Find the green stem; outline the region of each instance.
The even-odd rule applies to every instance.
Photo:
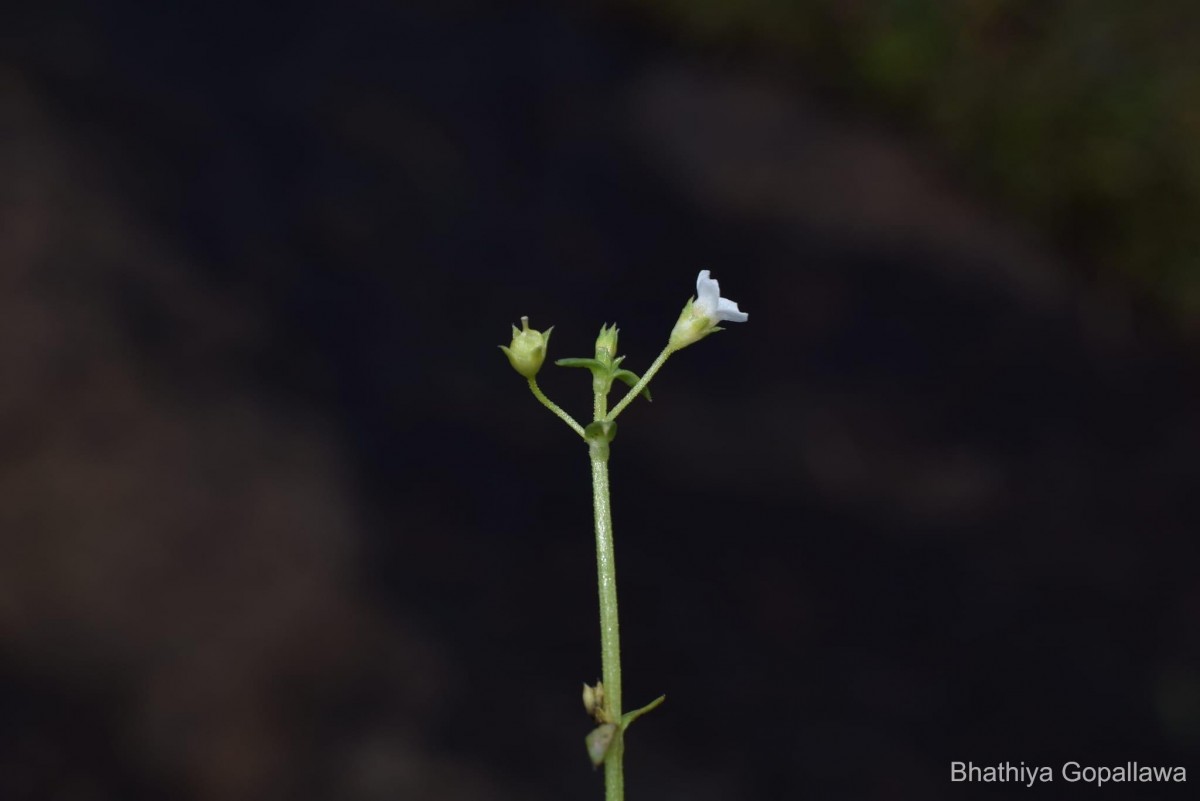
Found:
[[[618,730],[605,758],[605,801],[624,801],[623,770],[623,733],[619,730],[622,713],[621,700],[621,673],[616,573],[606,448],[601,449],[594,445],[590,447],[596,538],[598,589],[600,614],[602,672],[605,709],[610,720],[618,724]]]
[[[607,413],[607,397],[611,387],[611,378],[606,377],[602,382],[598,382],[594,378],[594,421],[600,421],[604,420]]]
[[[586,439],[583,427],[578,423],[568,414],[544,395],[537,383],[535,378],[530,377],[528,383],[531,391],[538,400],[552,412],[561,419],[569,426],[580,436]]]
[[[589,439],[596,536],[598,589],[600,614],[602,674],[606,719],[617,725],[617,731],[604,759],[606,801],[624,801],[623,741],[619,623],[615,560],[608,469],[609,442]],[[637,397],[674,351],[669,343],[637,383],[610,412],[606,412],[607,396],[611,381],[594,386],[594,422],[610,422]]]
[[[669,343],[659,355],[637,383],[607,415],[606,420],[613,421],[642,391],[661,367],[665,364],[666,360],[676,351]]]

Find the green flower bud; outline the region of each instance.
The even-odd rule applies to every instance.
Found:
[[[595,344],[595,360],[606,366],[613,365],[616,358],[618,337],[619,332],[615,324],[611,326],[602,326]]]
[[[509,360],[513,368],[524,377],[531,379],[537,375],[544,361],[552,327],[543,333],[529,328],[528,317],[522,316],[522,331],[513,326],[513,336],[510,346],[500,346]]]

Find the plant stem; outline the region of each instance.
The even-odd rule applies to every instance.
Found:
[[[586,439],[583,427],[578,423],[567,413],[545,396],[538,385],[535,378],[529,378],[528,383],[531,391],[538,400],[552,412],[561,419],[569,426],[580,436]]]
[[[607,379],[604,385],[594,387],[594,421],[600,421],[604,420],[607,413],[607,396],[611,386],[611,379]]]
[[[634,387],[633,386],[617,405],[613,407],[605,419],[612,421],[629,405],[648,384],[653,377],[675,350],[669,343],[658,356]]]
[[[607,448],[602,449],[590,446],[597,555],[597,568],[600,617],[602,672],[605,709],[611,721],[617,724],[618,730],[604,761],[606,801],[624,801],[623,774],[623,734],[620,730],[621,714],[621,674],[617,590],[607,458]]]
[[[609,442],[589,439],[594,508],[597,556],[597,568],[601,639],[602,679],[604,690],[604,710],[609,721],[618,727],[604,760],[606,801],[624,801],[623,742],[619,625],[615,557],[608,471]],[[669,343],[637,383],[609,413],[606,409],[611,380],[594,384],[594,422],[610,422],[637,397],[674,351]]]

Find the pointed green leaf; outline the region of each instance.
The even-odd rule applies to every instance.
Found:
[[[581,367],[594,370],[601,369],[605,367],[597,360],[593,358],[563,358],[555,361],[556,366],[575,367]]]
[[[636,719],[660,706],[665,701],[666,695],[661,695],[646,705],[636,710],[625,713],[622,717],[622,730],[627,729]]]
[[[614,372],[613,377],[632,387],[636,385],[641,378],[631,371],[622,369]],[[639,395],[645,397],[648,402],[652,400],[648,386],[643,388]]]

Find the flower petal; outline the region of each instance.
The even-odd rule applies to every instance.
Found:
[[[718,308],[718,303],[720,298],[718,281],[710,278],[710,270],[703,270],[699,272],[696,285],[697,295],[696,305],[700,306],[704,313],[709,316],[715,314]]]
[[[717,305],[716,314],[717,319],[721,321],[744,322],[748,320],[748,314],[739,310],[736,302],[724,298],[720,298]]]

